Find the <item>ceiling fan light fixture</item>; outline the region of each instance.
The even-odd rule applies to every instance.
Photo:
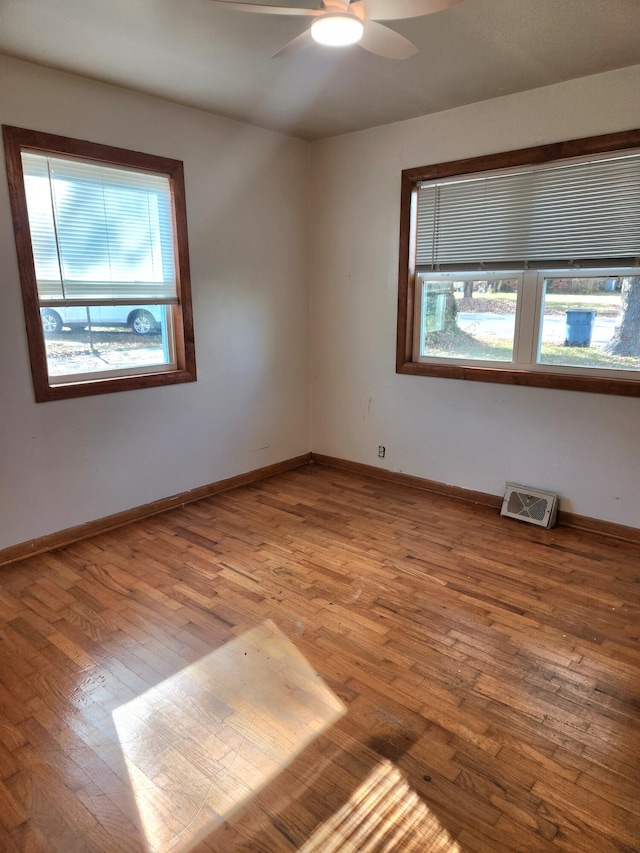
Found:
[[[362,22],[355,15],[343,14],[331,14],[316,18],[311,27],[311,33],[313,40],[324,46],[339,47],[353,45],[360,41],[364,30]]]

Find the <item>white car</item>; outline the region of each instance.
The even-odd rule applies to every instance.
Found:
[[[62,331],[63,326],[69,327],[73,330],[85,329],[90,321],[92,326],[104,326],[125,325],[130,327],[135,334],[146,335],[159,330],[162,308],[157,306],[138,307],[134,306],[95,306],[88,308],[81,306],[72,307],[40,308],[43,327],[45,335],[55,334]]]

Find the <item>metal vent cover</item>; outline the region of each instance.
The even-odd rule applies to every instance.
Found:
[[[501,515],[517,519],[548,528],[555,525],[557,517],[558,499],[557,494],[532,488],[527,486],[511,483],[506,483],[506,490],[501,509]]]

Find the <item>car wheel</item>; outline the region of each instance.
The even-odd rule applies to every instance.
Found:
[[[155,330],[156,324],[152,315],[148,311],[138,310],[131,318],[130,323],[133,333],[140,335],[147,335]]]
[[[43,309],[41,314],[43,329],[45,335],[52,335],[61,332],[62,328],[62,320],[60,315],[55,311],[51,309]]]

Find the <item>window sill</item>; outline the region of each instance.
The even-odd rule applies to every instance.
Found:
[[[196,374],[186,370],[173,370],[165,372],[160,372],[123,377],[114,377],[103,379],[93,379],[83,382],[73,382],[55,385],[41,385],[35,387],[35,399],[37,403],[73,398],[162,386],[179,384],[196,381]]]
[[[506,384],[615,395],[635,397],[640,395],[640,379],[616,379],[562,374],[554,372],[518,370],[495,367],[488,368],[466,365],[438,364],[399,360],[396,369],[398,374]]]

